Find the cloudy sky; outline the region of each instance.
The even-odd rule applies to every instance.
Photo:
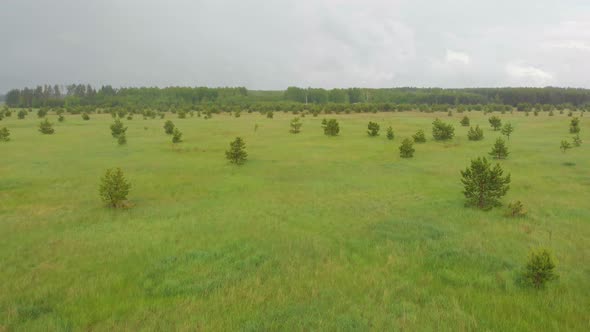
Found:
[[[249,0],[1,0],[0,6],[0,93],[11,88],[47,83],[90,83],[94,85],[111,84],[115,86],[245,86],[252,89],[282,89],[292,85],[330,88],[355,86],[370,87],[414,86],[464,87],[485,86],[555,86],[590,87],[590,0]]]

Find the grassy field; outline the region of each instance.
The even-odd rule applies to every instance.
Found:
[[[590,124],[581,117],[583,146],[563,153],[558,149],[561,139],[572,139],[568,131],[570,118],[564,115],[529,117],[519,114],[498,115],[516,127],[509,143],[510,157],[500,163],[512,176],[511,189],[502,202],[522,200],[530,214],[524,219],[505,219],[503,207],[486,212],[464,207],[460,174],[474,157],[486,156],[499,132],[492,131],[483,113],[468,113],[473,123],[486,128],[483,142],[467,141],[467,128],[459,126],[461,115],[427,114],[418,112],[336,115],[341,127],[340,137],[324,137],[320,124],[322,117],[304,117],[301,135],[288,134],[291,114],[276,114],[273,120],[258,114],[243,114],[239,119],[220,114],[209,120],[195,117],[182,120],[169,113],[164,120],[126,120],[128,145],[120,148],[110,134],[111,115],[91,115],[91,121],[83,121],[79,115],[66,115],[66,121],[58,124],[55,114],[48,117],[56,124],[54,136],[40,135],[35,114],[19,121],[14,114],[0,122],[11,130],[12,141],[0,145],[0,330],[148,330],[263,331],[267,330],[548,331],[590,331]],[[520,287],[516,281],[531,247],[550,247],[558,261],[559,280],[541,291]],[[110,167],[121,167],[133,186],[129,198],[134,207],[124,210],[105,209],[98,195],[99,177]],[[243,166],[231,166],[223,153],[236,135],[245,139],[250,160]],[[431,123],[436,116],[455,124],[456,137],[446,144],[431,141]],[[400,159],[398,149],[400,141],[423,128],[429,142],[417,144],[414,159]],[[184,142],[174,146],[161,127],[170,118],[183,133]],[[382,135],[373,139],[365,134],[368,121],[380,122]],[[395,129],[395,141],[385,139],[385,128],[390,125]]]

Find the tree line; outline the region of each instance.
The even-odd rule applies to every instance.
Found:
[[[8,92],[5,97],[6,104],[12,107],[64,107],[85,106],[108,107],[126,106],[141,107],[160,107],[206,105],[247,105],[257,103],[292,103],[312,105],[322,105],[333,104],[342,105],[361,104],[408,105],[415,108],[436,106],[451,107],[470,105],[491,105],[516,107],[520,110],[532,109],[541,105],[570,107],[584,107],[590,105],[590,89],[544,87],[546,88],[477,88],[455,89],[429,88],[394,88],[372,89],[357,88],[337,89],[309,88],[290,87],[283,91],[267,91],[249,90],[244,87],[222,87],[218,88],[200,87],[132,87],[114,88],[108,85],[95,88],[88,84],[72,84],[67,86],[53,85],[44,85],[33,88],[13,89]]]

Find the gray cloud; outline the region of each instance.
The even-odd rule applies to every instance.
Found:
[[[473,86],[565,86],[590,87],[587,75],[590,71],[590,2],[583,0],[498,0],[494,1],[450,0],[433,1],[421,0],[273,0],[214,1],[210,0],[124,0],[81,1],[73,0],[3,0],[0,13],[0,90],[46,83],[88,82],[95,85],[110,84],[117,86],[167,86],[171,85],[244,86],[255,89],[282,89],[290,85],[332,88],[355,86],[375,87],[414,86],[464,87]]]

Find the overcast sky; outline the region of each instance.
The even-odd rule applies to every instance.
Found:
[[[385,87],[402,86],[437,87],[512,86],[557,86],[590,87],[590,0],[224,0],[1,0],[0,6],[0,93],[12,88],[48,83],[89,83],[94,85],[137,86],[245,86],[251,89],[283,89],[292,85],[304,87]]]

